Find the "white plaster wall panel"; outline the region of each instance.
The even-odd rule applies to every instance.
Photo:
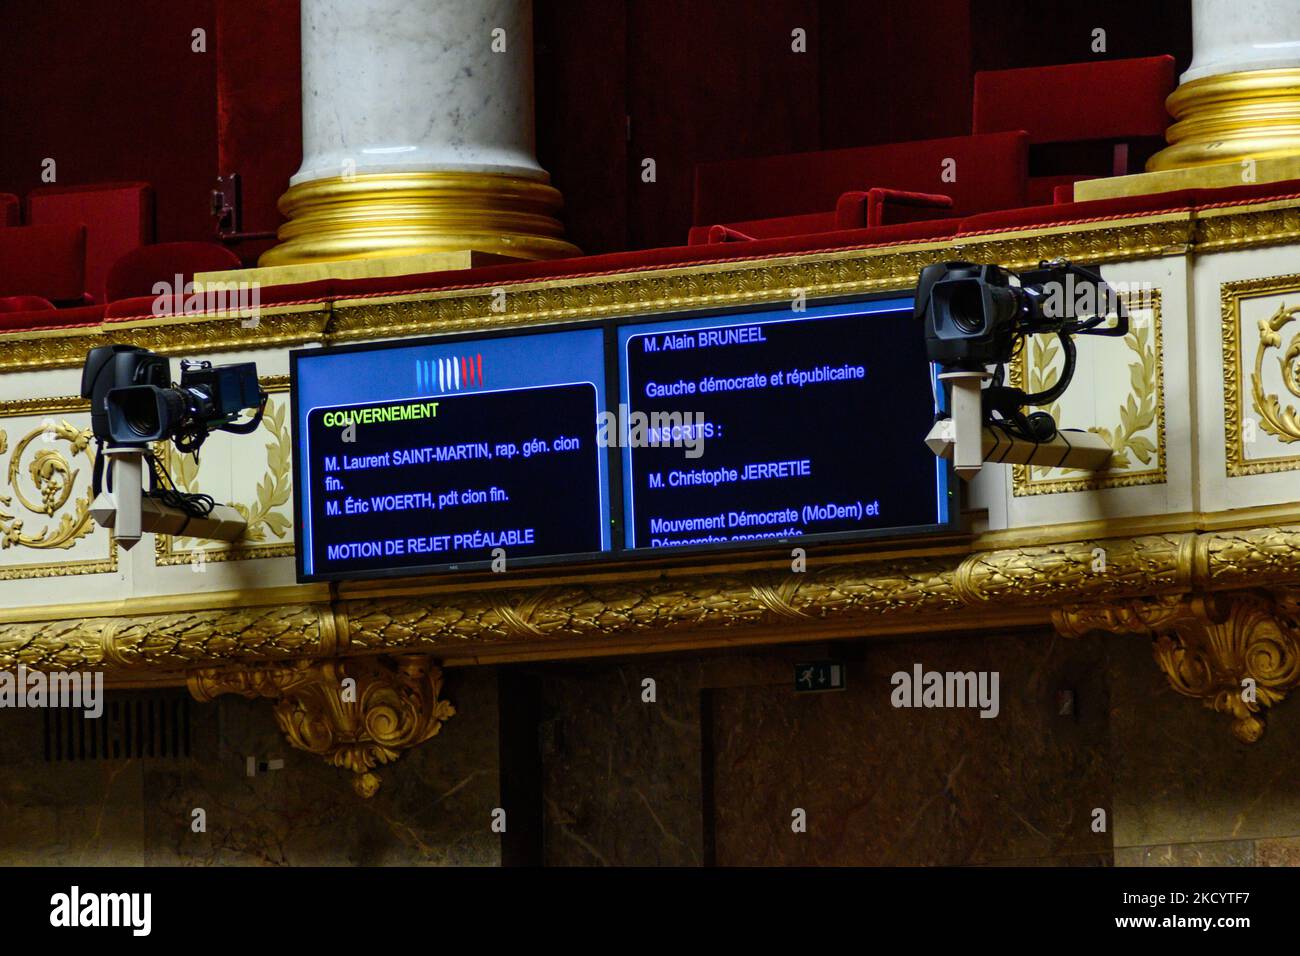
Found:
[[[1288,246],[1218,253],[1199,257],[1194,275],[1194,293],[1197,304],[1197,374],[1201,510],[1210,511],[1300,503],[1300,430],[1286,424],[1287,410],[1300,407],[1300,398],[1287,383],[1285,357],[1288,346],[1300,348],[1300,318],[1289,318],[1286,311],[1300,306],[1300,249]],[[1253,396],[1255,367],[1259,363],[1262,406]],[[1276,345],[1260,341],[1262,336],[1276,336]],[[1299,357],[1291,359],[1290,374],[1295,375]],[[1272,319],[1278,328],[1260,330]],[[1235,300],[1236,322],[1230,320]],[[1271,400],[1278,404],[1270,412]]]
[[[1061,427],[1101,431],[1117,451],[1111,467],[1102,474],[1060,469],[1002,469],[1009,474],[1005,489],[1008,528],[1183,513],[1193,510],[1192,405],[1189,393],[1190,335],[1187,289],[1187,261],[1179,256],[1104,266],[1103,276],[1139,305],[1131,310],[1131,330],[1125,338],[1077,336],[1078,364],[1073,383],[1052,409]],[[1024,385],[1032,392],[1051,382],[1064,363],[1061,349],[1053,337],[1041,336],[1026,346],[1022,368],[1030,376]],[[1155,292],[1148,302],[1134,299],[1144,288]]]
[[[130,566],[110,544],[109,533],[95,525],[88,512],[91,499],[95,444],[90,435],[89,409],[80,399],[81,369],[77,368],[24,372],[0,376],[0,607],[23,607],[36,605],[117,600],[130,591]]]

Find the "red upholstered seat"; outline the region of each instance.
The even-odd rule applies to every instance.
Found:
[[[7,193],[0,193],[0,226],[15,226],[19,224],[21,207],[20,200],[16,195]]]
[[[831,211],[798,216],[781,217],[692,227],[688,234],[688,245],[711,244],[823,233],[835,230],[837,223],[836,212]]]
[[[316,284],[262,289],[262,303],[314,300],[323,295],[337,301],[455,288],[488,287],[546,279],[622,273],[703,263],[803,254],[826,249],[850,248],[947,238],[955,234],[961,220],[945,219],[878,227],[870,229],[839,230],[829,233],[732,242],[664,247],[561,259],[508,263],[419,275],[330,280],[324,292]]]
[[[1070,174],[1061,176],[1030,177],[1029,195],[1026,200],[1030,206],[1070,202],[1074,202],[1075,184],[1098,177],[1087,175]]]
[[[156,308],[158,304],[158,296],[148,295],[124,298],[111,301],[104,307],[103,321],[108,322],[126,322],[160,317]],[[164,315],[176,314],[169,304],[169,311],[160,313]]]
[[[821,213],[834,209],[844,193],[878,188],[950,196],[953,206],[941,214],[959,217],[993,209],[1014,207],[1024,204],[1028,137],[1019,131],[978,136],[958,137],[700,164],[695,168],[694,223],[699,226]]]
[[[33,295],[0,296],[0,314],[7,313],[42,311],[55,309],[55,305],[44,297]]]
[[[195,273],[214,272],[240,268],[242,263],[236,254],[221,244],[207,242],[178,242],[144,246],[128,253],[117,260],[109,271],[106,284],[107,297],[109,302],[141,296],[156,296],[155,284],[166,283],[172,295],[182,293],[184,285],[192,280]],[[180,289],[176,288],[176,278],[181,275]]]
[[[1169,120],[1163,103],[1175,85],[1175,63],[1170,55],[993,71],[975,73],[973,129],[979,134],[1018,129],[1028,132],[1031,144],[1162,137]]]
[[[952,209],[953,201],[949,196],[878,188],[868,190],[846,192],[839,197],[834,211],[692,227],[687,237],[690,245],[817,234],[853,229],[870,228],[929,220]]]
[[[1154,214],[1165,211],[1193,209],[1196,197],[1194,190],[1180,190],[1165,193],[1077,202],[1071,202],[991,212],[968,218],[961,223],[958,235],[981,232],[1024,229],[1095,220]]]
[[[86,232],[83,226],[32,226],[9,226],[0,230],[0,296],[38,296],[55,302],[80,300],[85,289],[84,272]]]
[[[44,309],[7,313],[0,313],[0,332],[11,332],[58,328],[86,327],[98,325],[103,316],[105,306],[99,305],[62,309]]]
[[[260,289],[263,307],[292,303],[334,301],[352,305],[371,297],[468,288],[484,289],[542,280],[632,272],[712,262],[735,261],[805,254],[820,250],[853,248],[930,240],[940,241],[956,234],[971,234],[1174,212],[1190,213],[1236,203],[1257,203],[1300,196],[1299,180],[1212,189],[1185,190],[1161,194],[997,211],[967,218],[924,221],[809,235],[703,245],[668,247],[563,259],[504,263],[470,269],[411,275],[352,279],[330,279]],[[0,314],[0,331],[63,327],[150,318],[154,296],[145,296],[91,308]],[[937,259],[949,256],[950,249],[938,248],[932,253]]]
[[[849,192],[841,196],[837,206],[838,228],[877,227],[938,218],[942,215],[950,215],[955,205],[953,198],[946,193],[925,193],[878,187],[874,187],[864,192]]]
[[[972,128],[975,134],[1024,129],[1031,140],[1028,201],[1032,204],[1052,202],[1054,188],[1066,182],[1096,176],[1121,175],[1141,169],[1147,158],[1164,145],[1163,135],[1170,120],[1163,104],[1176,85],[1175,62],[1169,55],[1143,58],[1104,60],[1054,66],[977,72],[974,78],[974,106]],[[1105,147],[1088,151],[1078,146],[1087,143]]]
[[[38,188],[29,194],[29,221],[33,224],[84,225],[86,229],[86,290],[98,302],[104,301],[104,289],[109,269],[123,254],[153,241],[154,233],[153,193],[148,183],[122,182],[75,186],[54,186]]]

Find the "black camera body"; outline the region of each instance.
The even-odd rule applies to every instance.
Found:
[[[914,302],[914,316],[923,321],[929,360],[951,371],[978,371],[1010,361],[1019,337],[1050,332],[1066,338],[1078,334],[1122,336],[1128,333],[1127,310],[1099,274],[1059,259],[1018,274],[996,265],[957,261],[931,264],[920,272]],[[1081,316],[1079,302],[1094,306],[1089,315]],[[1112,310],[1116,321],[1112,326],[1103,325]]]
[[[1010,271],[995,265],[982,265],[960,261],[933,264],[922,269],[918,283],[914,307],[915,317],[924,320],[928,355],[931,361],[951,370],[977,371],[1007,360],[1011,355],[1018,317],[1032,309],[1032,301],[1024,290],[1010,285]]]
[[[134,440],[113,438],[106,401],[109,392],[127,386],[165,388],[171,385],[170,364],[167,359],[141,347],[130,345],[110,345],[90,350],[83,368],[81,396],[91,402],[91,421],[93,434],[99,441],[143,445],[147,439]]]
[[[1049,442],[1056,433],[1056,424],[1047,412],[1023,413],[1024,407],[1053,404],[1069,387],[1077,362],[1074,335],[1124,336],[1128,331],[1128,310],[1098,273],[1059,259],[1041,262],[1038,269],[1015,274],[997,265],[957,261],[931,264],[920,272],[914,300],[914,316],[923,322],[928,359],[949,373],[986,373],[991,365],[990,384],[980,392],[984,423],[997,425],[1012,436],[1036,442]],[[1002,383],[1006,365],[1028,337],[1043,332],[1057,335],[1065,358],[1055,383],[1034,394]],[[1114,324],[1105,324],[1113,312]]]
[[[143,446],[155,441],[170,440],[183,452],[195,452],[213,429],[243,434],[250,432],[260,423],[265,394],[259,386],[254,362],[215,366],[208,362],[183,362],[180,384],[172,386],[169,360],[138,346],[116,345],[91,349],[83,370],[82,395],[91,401],[92,430],[99,441],[121,446]],[[245,409],[260,409],[253,421],[235,424]]]

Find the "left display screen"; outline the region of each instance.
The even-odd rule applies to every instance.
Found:
[[[605,406],[604,337],[600,328],[558,332],[292,352],[296,425],[298,430],[298,552],[302,579],[323,579],[403,573],[482,562],[597,553],[611,549],[606,450],[598,446],[598,418]]]

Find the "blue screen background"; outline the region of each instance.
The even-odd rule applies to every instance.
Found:
[[[308,350],[298,353],[296,370],[297,408],[296,435],[307,436],[307,416],[313,408],[429,397],[458,393],[452,384],[439,388],[436,371],[439,361],[482,358],[482,387],[475,392],[587,382],[595,384],[598,408],[606,408],[604,337],[602,328],[423,344],[347,352]],[[299,510],[303,525],[300,529],[304,573],[312,574],[310,502],[304,499]],[[602,492],[602,551],[611,548],[609,495]],[[301,494],[308,496],[310,460],[307,454],[296,456]],[[600,488],[608,489],[607,454],[598,455]],[[299,437],[297,444],[301,451],[305,439]],[[591,423],[595,437],[596,420]]]
[[[799,321],[842,316],[868,316],[876,314],[905,312],[910,319],[914,301],[911,296],[863,302],[813,306],[797,312],[793,309],[767,309],[675,320],[666,320],[621,326],[617,329],[620,403],[630,405],[627,365],[629,343],[641,335],[659,335],[675,331],[722,328],[788,321]],[[935,476],[937,499],[936,524],[946,524],[949,519],[948,468],[945,461],[935,458]],[[632,450],[626,447],[621,450],[621,465],[623,477],[623,515],[632,516]],[[624,547],[634,547],[634,529],[625,516]],[[942,404],[942,390],[937,387],[937,367],[931,366],[932,389]]]

